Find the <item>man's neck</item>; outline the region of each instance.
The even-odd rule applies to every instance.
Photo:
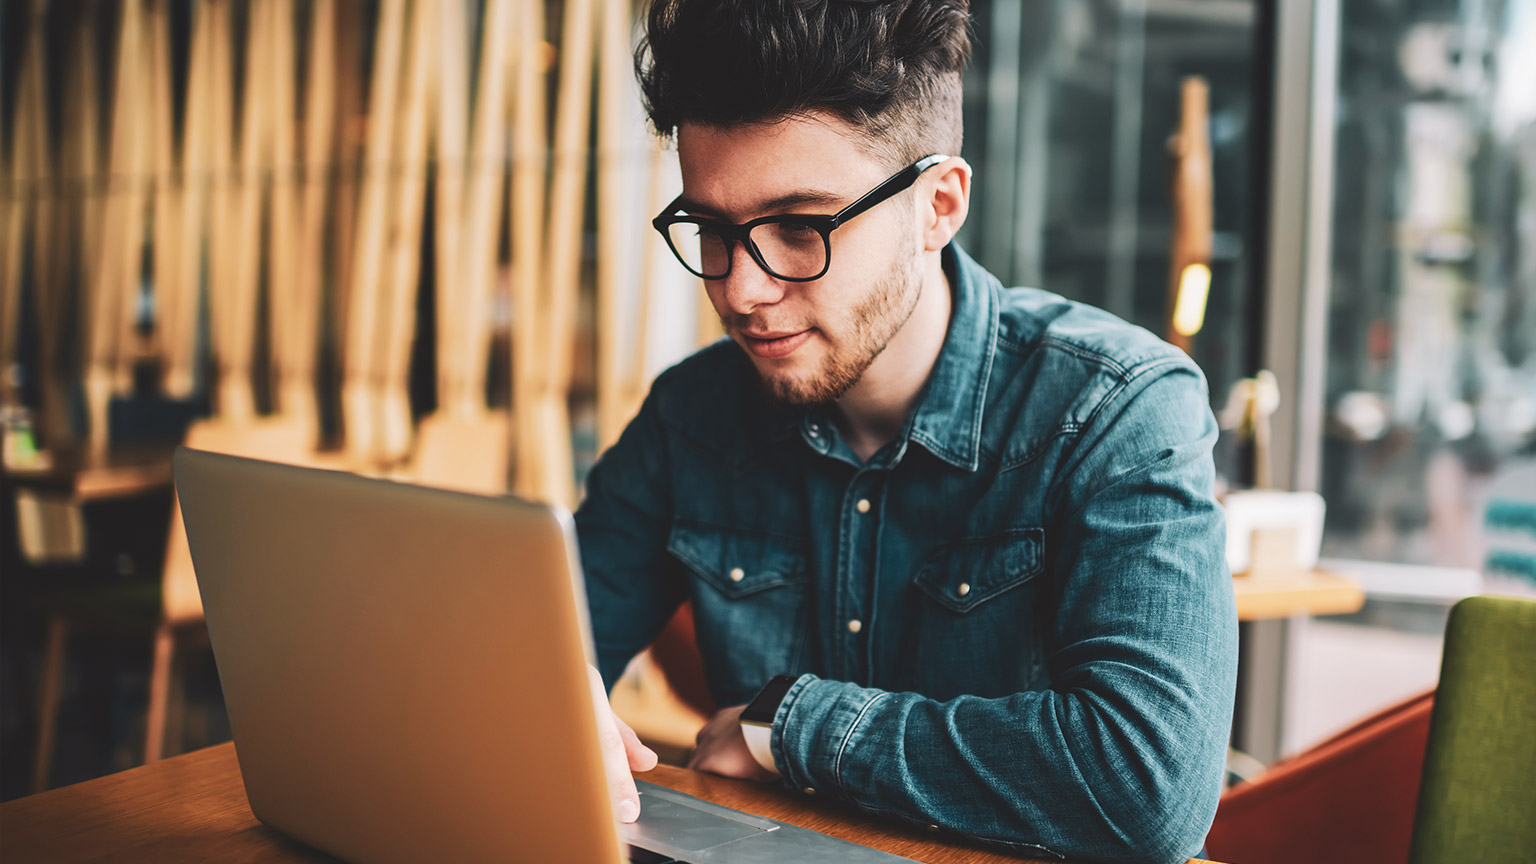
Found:
[[[915,408],[943,346],[948,329],[952,302],[949,280],[942,267],[940,255],[929,255],[924,271],[923,288],[910,318],[852,388],[837,401],[838,425],[855,453],[864,461],[897,436]]]

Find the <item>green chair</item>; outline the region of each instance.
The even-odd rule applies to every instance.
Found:
[[[1462,600],[1452,611],[1448,625],[1438,691],[1433,710],[1412,844],[1411,864],[1470,864],[1536,861],[1536,600],[1483,596]]]

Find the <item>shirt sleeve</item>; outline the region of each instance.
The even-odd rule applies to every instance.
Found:
[[[1190,364],[1166,361],[1132,380],[1100,408],[1058,467],[1046,529],[1055,627],[1046,640],[1050,689],[994,698],[964,696],[944,702],[803,675],[780,703],[770,743],[787,784],[843,797],[866,809],[1055,857],[1132,862],[1176,862],[1197,853],[1216,813],[1235,696],[1237,637],[1235,603],[1225,556],[1224,516],[1213,496],[1212,448],[1217,434],[1201,374]]]
[[[604,453],[588,474],[585,498],[574,515],[599,671],[610,691],[630,660],[656,639],[682,600],[684,589],[665,551],[673,503],[667,461],[667,443],[656,404],[657,396],[654,388],[617,442]]]

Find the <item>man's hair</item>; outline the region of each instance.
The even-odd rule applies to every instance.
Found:
[[[961,72],[970,52],[968,0],[654,0],[649,11],[646,35],[635,53],[636,70],[652,125],[664,137],[672,137],[681,124],[690,122],[720,128],[753,123],[772,123],[818,110],[832,113],[864,134],[862,144],[876,155],[901,165],[931,153],[959,154],[962,135]]]

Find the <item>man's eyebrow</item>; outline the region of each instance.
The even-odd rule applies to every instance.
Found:
[[[819,205],[834,205],[843,201],[845,197],[828,191],[810,189],[796,190],[765,200],[753,207],[750,211],[762,215],[774,215],[789,208],[810,204]],[[692,214],[722,219],[726,219],[727,215],[715,208],[683,196],[678,199],[677,207]]]

